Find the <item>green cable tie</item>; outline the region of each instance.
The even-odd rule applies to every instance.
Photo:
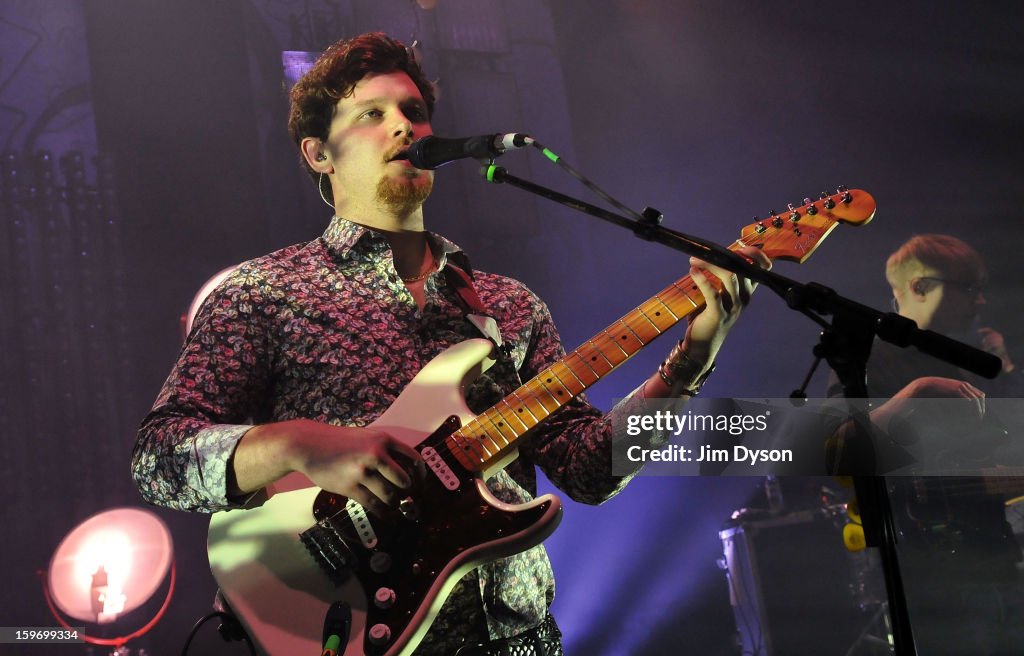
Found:
[[[486,174],[486,180],[489,182],[494,182],[494,173],[497,167],[496,165],[492,163],[487,167]]]
[[[543,148],[542,153],[547,157],[553,162],[557,163],[560,157],[547,148]]]

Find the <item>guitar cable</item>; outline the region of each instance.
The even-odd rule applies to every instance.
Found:
[[[225,642],[240,640],[244,641],[248,647],[251,656],[256,656],[256,651],[252,642],[234,615],[221,611],[214,611],[197,621],[188,635],[179,656],[187,656],[187,651],[202,625],[211,619],[219,617],[223,620],[218,630]]]

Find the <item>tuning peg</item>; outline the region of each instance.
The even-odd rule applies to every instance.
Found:
[[[803,202],[807,209],[807,214],[812,216],[817,213],[817,209],[810,197],[806,197]]]
[[[841,201],[845,204],[850,204],[852,201],[852,195],[846,187],[841,187],[837,190],[841,195]]]
[[[821,194],[821,199],[823,199],[823,207],[829,210],[835,208],[835,201],[831,198],[823,191]]]
[[[793,202],[788,204],[789,213],[789,217],[788,217],[791,222],[795,222],[799,221],[800,217],[799,211],[795,208]]]

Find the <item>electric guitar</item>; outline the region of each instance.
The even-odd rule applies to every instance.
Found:
[[[344,605],[351,614],[349,635],[342,651],[347,656],[406,656],[416,648],[456,582],[473,568],[536,546],[554,531],[562,515],[560,500],[548,494],[514,507],[492,497],[484,481],[516,458],[518,446],[531,429],[685,317],[701,310],[706,302],[689,275],[661,291],[477,417],[467,408],[462,391],[491,364],[492,343],[480,338],[453,345],[425,366],[371,427],[386,432],[417,449],[426,465],[426,476],[420,476],[393,517],[370,515],[355,501],[319,489],[301,474],[290,474],[268,488],[268,499],[258,507],[218,512],[212,518],[209,533],[209,556],[212,572],[228,602],[261,652],[289,656],[320,653],[327,610]],[[874,218],[875,201],[867,192],[842,188],[836,193],[745,226],[732,251],[749,244],[760,248],[771,258],[803,262],[840,222],[862,225]]]

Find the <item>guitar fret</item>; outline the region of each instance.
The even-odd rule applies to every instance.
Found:
[[[542,385],[554,396],[559,407],[560,407],[570,400],[574,394],[563,384],[561,380],[554,371],[554,367],[550,367],[542,373],[543,379]]]
[[[600,376],[587,362],[580,354],[578,350],[569,354],[564,361],[567,367],[571,369],[575,377],[583,383],[584,388],[588,387],[599,380]],[[574,367],[569,361],[574,358],[584,370],[578,372],[578,367]],[[584,380],[582,376],[586,376],[589,380]]]
[[[617,346],[613,348],[614,344],[614,340],[602,332],[594,337],[589,343],[608,365],[608,370],[601,373],[606,374],[614,369],[625,360],[626,355]],[[598,362],[599,366],[602,363]]]
[[[574,396],[580,393],[586,389],[588,385],[582,381],[568,364],[564,360],[552,366],[552,370],[566,388],[570,389],[570,393]],[[578,384],[573,384],[573,388],[579,388],[577,389],[571,389],[565,382],[565,377],[559,375],[555,369],[559,367],[564,370],[567,371]]]
[[[497,421],[493,415],[498,414],[493,408],[489,411],[484,413],[486,417],[504,443],[504,446],[508,446],[518,437],[509,427],[507,423],[498,415]],[[511,432],[512,436],[511,441],[505,434],[506,431]],[[495,443],[499,451],[504,447]]]
[[[448,437],[446,441],[448,444],[451,451],[456,454],[464,452],[465,447],[470,444],[470,440],[462,433],[463,428],[461,428]]]
[[[672,325],[680,321],[681,317],[677,315],[667,303],[662,299],[660,294],[655,296],[649,301],[656,302],[668,312],[672,316],[673,320]]]
[[[629,318],[619,321],[626,328],[640,344],[639,348],[642,348],[645,344],[645,342],[636,332],[629,324]],[[628,341],[624,335],[623,337],[623,342]]]
[[[638,350],[655,339],[662,333],[659,329],[644,316],[642,312],[633,312],[623,322],[641,344]]]
[[[486,456],[485,460],[491,459],[501,451],[502,447],[492,433],[497,432],[496,426],[493,430],[485,425],[483,421],[481,421],[483,432],[479,442],[484,451]],[[493,426],[493,422],[490,422],[490,418],[485,416],[486,414],[481,416],[485,421]]]
[[[539,376],[526,383],[525,387],[538,402],[540,406],[545,412],[545,417],[560,407],[560,405],[554,397],[540,382]],[[545,403],[545,395],[547,398],[547,403]]]
[[[475,470],[475,463],[471,457],[455,445],[455,441],[446,441],[449,453],[458,461],[461,466],[469,470]]]
[[[475,447],[477,443],[466,436],[461,430],[448,438],[445,442],[449,447],[449,449],[462,466],[471,471],[476,470],[477,466],[483,459]]]
[[[602,333],[602,338],[613,344],[624,357],[615,361],[618,357],[614,350],[609,353],[610,349],[601,348],[602,354],[606,356],[616,367],[630,357],[631,353],[627,352],[619,343],[619,341],[614,334],[608,333],[608,328]]]
[[[517,390],[512,392],[511,396],[515,397],[522,409],[526,411],[533,420],[533,426],[537,425],[542,419],[537,417],[530,408],[528,403],[521,398]],[[521,412],[517,412],[517,416],[521,417],[523,416]]]
[[[696,309],[700,308],[703,303],[703,298],[701,298],[702,303],[698,303],[691,297],[686,288],[681,287],[679,283],[683,281],[678,281],[670,286],[673,290],[684,298]]]
[[[494,406],[496,410],[499,406],[504,406],[504,410],[497,410],[509,425],[511,429],[515,432],[517,437],[521,436],[531,428],[523,420],[521,415],[504,399]],[[512,419],[514,419],[522,428],[515,428]]]
[[[468,443],[465,447],[467,451],[471,450],[478,461],[482,462],[486,461],[487,451],[486,447],[483,443],[483,439],[486,435],[486,431],[478,418],[474,418],[463,427],[462,433],[469,438]]]
[[[692,279],[687,279],[687,283],[681,287],[681,291],[685,295],[686,299],[698,309],[703,308],[706,304],[705,300],[702,294],[696,284]]]
[[[643,309],[642,306],[638,310],[638,314],[655,332],[655,336],[646,340],[648,343],[658,336],[664,333],[666,329],[663,329],[656,324],[654,322]]]
[[[599,378],[605,375],[614,369],[615,365],[607,358],[596,343],[594,338],[579,347],[576,351],[580,356],[593,370],[597,374]]]

